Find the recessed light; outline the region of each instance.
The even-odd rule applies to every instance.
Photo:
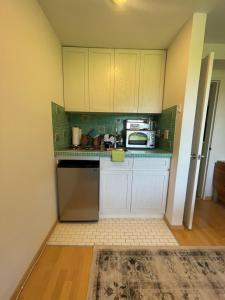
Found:
[[[126,0],[112,0],[113,3],[117,5],[123,5],[128,1]]]

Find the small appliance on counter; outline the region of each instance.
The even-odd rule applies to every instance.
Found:
[[[149,120],[151,119],[141,119],[137,120],[127,120],[126,123],[126,148],[151,149],[155,148],[155,131],[151,129],[153,129],[153,125],[152,121]]]
[[[80,128],[78,127],[72,127],[72,143],[74,147],[78,147],[80,145],[82,132]]]

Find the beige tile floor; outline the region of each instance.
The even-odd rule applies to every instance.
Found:
[[[102,219],[95,223],[58,223],[55,228],[48,242],[49,245],[110,245],[133,246],[174,246],[178,245],[177,241],[163,220],[155,219]]]

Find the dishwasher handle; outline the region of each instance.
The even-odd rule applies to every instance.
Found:
[[[57,168],[99,168],[100,163],[98,162],[100,161],[92,160],[60,160],[58,163]]]

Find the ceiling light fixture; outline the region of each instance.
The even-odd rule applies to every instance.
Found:
[[[126,0],[112,0],[113,3],[117,5],[123,5],[128,1]]]

